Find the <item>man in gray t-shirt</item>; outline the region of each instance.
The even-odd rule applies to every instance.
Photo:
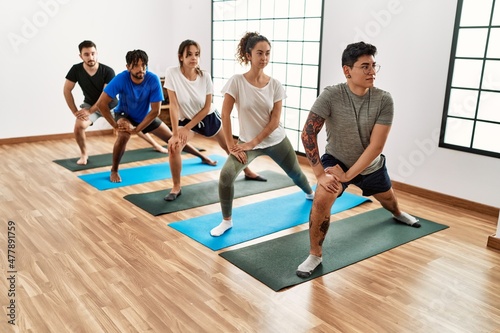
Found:
[[[395,220],[414,227],[421,227],[416,218],[400,210],[385,165],[385,158],[382,152],[391,127],[394,111],[393,99],[389,93],[374,87],[375,76],[380,67],[375,61],[376,47],[363,42],[348,44],[342,55],[342,68],[347,82],[327,87],[319,96],[312,107],[302,133],[302,139],[308,159],[315,174],[318,183],[310,216],[310,253],[306,260],[298,267],[296,274],[301,277],[309,277],[317,266],[322,263],[322,245],[330,224],[330,211],[334,202],[351,183],[363,189],[363,196],[372,196],[381,203],[383,207],[391,212]],[[324,124],[326,128],[327,141],[325,154],[320,158],[317,137]]]

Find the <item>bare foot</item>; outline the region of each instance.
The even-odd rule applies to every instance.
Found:
[[[158,152],[166,154],[168,153],[168,149],[162,146],[156,146],[158,147],[154,147],[154,151],[155,150]]]
[[[86,165],[87,163],[88,157],[86,156],[81,156],[79,160],[76,163],[76,164],[81,165]]]
[[[118,172],[116,171],[111,171],[110,177],[110,181],[114,183],[118,183],[122,181],[120,176]]]
[[[217,165],[217,161],[214,161],[210,159],[207,157],[203,158],[202,159],[202,163],[205,164],[212,166],[213,166]]]

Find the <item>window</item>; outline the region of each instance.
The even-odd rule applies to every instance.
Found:
[[[445,102],[440,141],[440,147],[449,148],[494,157],[500,157],[500,0],[459,0],[458,3]]]
[[[213,0],[212,5],[212,75],[214,83],[214,103],[221,108],[223,97],[220,90],[232,75],[245,72],[248,68],[239,65],[235,58],[237,45],[242,36],[248,31],[255,31],[267,37],[271,44],[271,60],[264,72],[280,81],[286,90],[287,97],[283,102],[283,107],[281,121],[295,150],[303,153],[304,149],[300,139],[300,134],[307,117],[310,108],[318,95],[319,79],[320,49],[322,20],[323,0],[237,0],[233,1]],[[238,135],[238,128],[237,111],[234,109],[232,122],[233,134]]]

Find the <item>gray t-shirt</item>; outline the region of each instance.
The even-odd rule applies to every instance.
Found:
[[[373,87],[363,96],[358,96],[351,92],[346,82],[327,87],[316,100],[311,109],[312,112],[325,119],[325,123],[327,138],[326,152],[341,161],[349,168],[355,163],[370,143],[371,132],[375,124],[391,125],[393,120],[394,108],[393,100],[389,92]],[[369,174],[381,168],[384,162],[383,157],[379,154],[361,174]]]

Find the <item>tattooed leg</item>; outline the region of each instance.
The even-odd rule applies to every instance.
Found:
[[[330,222],[330,215],[324,217],[322,222],[318,225],[313,224],[311,217],[312,213],[311,211],[310,218],[310,233],[311,249],[315,248],[319,248],[319,252],[316,252],[317,255],[311,253],[302,264],[299,265],[296,272],[297,276],[305,278],[309,277],[312,273],[322,262],[322,246],[329,228]]]

